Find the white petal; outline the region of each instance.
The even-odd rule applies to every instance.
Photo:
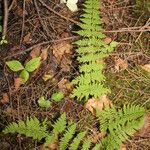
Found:
[[[79,1],[77,0],[66,0],[68,1],[66,2],[72,4],[70,3],[75,4]]]
[[[69,9],[73,12],[77,11],[78,9],[76,4],[66,2],[68,3],[66,4]]]
[[[66,0],[60,0],[60,3],[67,3]]]

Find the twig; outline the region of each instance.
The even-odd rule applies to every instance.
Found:
[[[150,18],[149,18],[146,23],[141,29],[150,27]],[[135,42],[137,42],[140,38],[143,33],[143,32],[142,30]],[[149,30],[150,32],[150,29]]]
[[[23,40],[24,31],[25,23],[25,0],[23,0],[23,12],[22,17],[23,15],[22,20],[22,27],[20,41],[20,48]]]
[[[80,23],[72,19],[66,17],[60,14],[48,6],[41,0],[38,1],[49,10],[55,14],[66,20],[70,20],[68,21],[72,22],[76,24],[80,24]]]
[[[111,30],[109,31],[105,30],[102,32],[107,33],[112,33],[125,32],[145,32],[150,31],[150,27],[148,27],[144,29],[138,29],[128,28],[124,28],[116,30]]]
[[[49,33],[46,28],[43,22],[39,12],[40,12],[40,11],[37,4],[37,0],[34,0],[34,3],[37,11],[38,17],[44,31],[45,29],[47,36],[50,36]]]
[[[3,27],[3,31],[2,36],[6,37],[7,31],[8,17],[9,12],[8,7],[8,1],[6,0],[4,0],[4,16]]]
[[[65,41],[70,40],[77,39],[81,37],[79,36],[71,36],[73,37],[62,38],[64,39],[55,40],[47,41],[36,44],[30,47],[23,51],[17,53],[13,55],[5,57],[5,59],[17,56],[21,54],[25,54],[25,53],[30,51],[35,48],[40,46],[52,43]]]
[[[8,9],[9,12],[12,8],[15,2],[15,0],[12,0],[12,1]]]

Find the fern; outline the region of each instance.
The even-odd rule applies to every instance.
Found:
[[[112,150],[119,149],[120,145],[129,138],[129,136],[133,135],[135,132],[137,130],[143,125],[144,121],[144,116],[145,112],[144,108],[137,105],[128,105],[126,106],[125,106],[121,109],[117,110],[116,108],[108,108],[103,111],[97,111],[97,115],[98,119],[100,122],[100,130],[108,133],[108,136],[102,140],[102,143],[106,150]]]
[[[77,135],[76,139],[75,137],[74,139],[70,146],[69,150],[77,150],[81,141],[84,137],[86,133],[87,132],[81,132]]]
[[[59,146],[59,150],[65,150],[69,147],[70,150],[77,150],[80,146],[80,142],[82,145],[82,140],[88,141],[83,143],[83,150],[87,150],[90,148],[87,148],[91,145],[91,141],[90,140],[86,140],[85,135],[86,137],[86,132],[80,132],[77,134],[76,128],[76,124],[75,123],[71,124],[71,125],[67,123],[65,114],[63,114],[51,125],[52,129],[51,131],[48,130],[48,126],[47,119],[45,119],[41,124],[40,121],[35,117],[31,118],[31,117],[24,121],[21,120],[16,123],[14,122],[9,124],[3,131],[4,134],[12,133],[12,134],[16,133],[25,135],[27,137],[31,137],[35,140],[41,141],[39,140],[45,139],[44,147],[45,145],[45,147],[57,141],[57,142]]]
[[[67,122],[66,119],[66,115],[64,114],[62,114],[52,126],[53,128],[52,132],[46,137],[45,147],[46,145],[47,147],[47,145],[52,143],[56,140],[58,139],[58,135],[64,131],[66,127]]]
[[[60,118],[54,123],[55,124],[51,126],[53,126],[53,133],[58,134],[65,130],[67,122],[66,121],[66,115],[64,114],[62,114]]]
[[[72,124],[67,130],[63,137],[60,139],[60,145],[59,149],[61,150],[65,150],[66,149],[69,142],[73,137],[74,133],[75,133],[76,125],[77,124]]]
[[[80,24],[81,30],[76,32],[82,37],[82,39],[75,42],[78,48],[76,50],[78,54],[77,60],[79,61],[80,65],[79,70],[80,74],[81,75],[72,81],[72,82],[75,86],[75,88],[72,93],[72,97],[76,97],[77,99],[81,101],[81,100],[85,101],[91,96],[95,97],[99,97],[110,92],[110,91],[104,84],[105,80],[105,76],[103,74],[103,70],[105,66],[104,67],[103,59],[109,55],[109,53],[113,51],[117,44],[117,42],[111,42],[110,44],[106,44],[103,39],[106,37],[102,32],[101,21],[99,14],[99,4],[100,6],[99,0],[86,0],[85,4],[84,5],[85,9],[84,10],[85,13],[83,15],[82,14],[80,19],[82,23]]]
[[[101,146],[101,144],[96,144],[93,148],[92,150],[100,150]]]
[[[9,124],[3,131],[4,134],[11,133],[17,133],[25,135],[28,137],[32,137],[35,140],[39,140],[39,141],[43,138],[47,137],[48,134],[47,129],[47,119],[45,119],[41,124],[40,121],[35,117],[33,118],[26,118],[28,119],[24,122],[25,121],[18,121],[18,123],[16,123],[14,122]]]
[[[82,149],[80,150],[89,150],[91,146],[91,142],[92,144],[91,140],[87,139],[88,140],[85,140],[82,146]]]

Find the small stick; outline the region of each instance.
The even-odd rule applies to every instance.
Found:
[[[15,2],[15,0],[12,0],[12,1],[8,9],[9,12],[12,8]]]
[[[45,26],[43,21],[42,20],[41,16],[40,15],[40,11],[36,0],[34,0],[35,7],[37,11],[38,17],[44,31],[45,29],[47,36],[50,36],[48,31]]]
[[[4,14],[3,25],[3,29],[2,36],[5,37],[6,37],[7,31],[8,17],[9,12],[8,7],[8,1],[6,0],[4,0]]]
[[[28,48],[23,51],[17,53],[13,55],[5,57],[5,59],[17,56],[18,55],[20,55],[30,51],[35,48],[40,46],[52,43],[65,41],[70,40],[72,40],[80,38],[80,36],[71,36],[73,37],[69,37],[56,40],[47,41],[36,44]]]
[[[20,41],[20,48],[23,40],[24,31],[25,23],[25,0],[23,0],[23,12],[22,17],[23,15],[22,22],[22,27]]]

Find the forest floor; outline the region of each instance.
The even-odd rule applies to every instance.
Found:
[[[96,125],[95,117],[80,103],[72,100],[69,96],[72,90],[71,81],[78,73],[78,63],[76,60],[76,54],[74,45],[72,43],[80,37],[73,32],[79,29],[77,25],[79,22],[79,17],[82,12],[82,5],[83,1],[79,0],[78,4],[79,10],[73,13],[64,4],[60,4],[60,0],[55,0],[51,1],[47,0],[26,0],[20,1],[14,0],[13,6],[9,12],[9,16],[7,32],[7,36],[8,44],[0,45],[0,131],[2,131],[8,123],[22,119],[23,120],[27,118],[27,116],[35,116],[41,119],[46,117],[49,119],[53,118],[64,112],[66,112],[68,119],[79,123],[78,127],[83,130],[90,129],[94,133],[94,129]],[[148,10],[136,8],[134,4],[128,2],[128,0],[115,0],[111,1],[107,0],[102,1],[101,17],[102,15],[104,33],[109,37],[108,40],[113,40],[118,42],[119,44],[113,53],[105,60],[106,66],[105,74],[107,79],[106,83],[110,88],[112,92],[108,96],[112,103],[118,107],[130,103],[139,104],[143,106],[148,110],[150,109],[150,74],[142,70],[139,66],[150,65],[150,13]],[[21,85],[18,74],[13,72],[6,66],[5,62],[9,60],[18,60],[23,63],[23,64],[31,59],[40,56],[42,59],[41,64],[37,70],[30,74],[30,78],[26,84]],[[6,150],[10,149],[15,150],[28,150],[31,148],[40,149],[41,143],[34,142],[29,138],[13,135],[11,136],[0,134],[0,148]],[[134,137],[127,141],[126,149],[133,150],[150,150],[150,115],[147,115],[146,127]],[[37,101],[43,95],[46,99],[50,99],[51,95],[57,91],[62,91],[65,96],[61,102],[52,102],[52,106],[48,109],[43,109],[38,106]],[[148,71],[150,72],[150,66]]]

